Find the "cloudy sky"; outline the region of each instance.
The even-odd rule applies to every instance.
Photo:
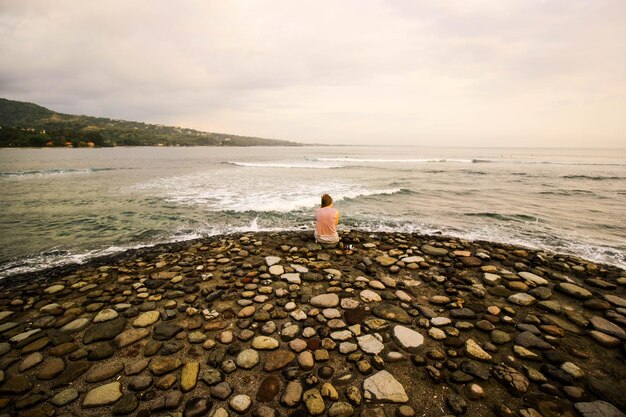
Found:
[[[458,146],[506,146],[625,147],[626,143],[626,4],[624,0],[426,1],[336,1],[158,1],[0,0],[0,97],[35,102],[57,111],[191,127],[203,130],[328,144],[404,144]]]

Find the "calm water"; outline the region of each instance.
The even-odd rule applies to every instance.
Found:
[[[404,147],[198,148],[31,149],[0,149],[0,276],[71,262],[132,247],[215,234],[252,230],[305,229],[313,227],[312,214],[322,193],[330,192],[342,214],[341,226],[371,230],[413,231],[506,242],[573,254],[626,268],[626,150],[591,150],[467,149]]]

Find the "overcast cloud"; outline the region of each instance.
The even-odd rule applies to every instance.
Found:
[[[176,125],[211,131],[330,144],[401,144],[467,146],[626,146],[626,2],[621,0],[485,1],[171,1],[50,1],[0,0],[0,97],[38,103],[57,111]]]

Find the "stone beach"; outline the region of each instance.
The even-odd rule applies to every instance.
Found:
[[[626,271],[569,256],[486,242],[404,233],[372,233],[354,230],[342,232],[340,246],[326,249],[313,242],[310,232],[267,232],[226,235],[131,250],[118,255],[94,259],[84,264],[61,267],[0,280],[0,416],[42,417],[47,416],[255,416],[408,417],[412,416],[625,417],[626,403]]]

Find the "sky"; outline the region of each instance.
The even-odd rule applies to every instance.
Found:
[[[37,103],[56,111],[195,128],[200,130],[290,140],[306,143],[381,145],[559,147],[626,147],[626,1],[621,0],[393,1],[354,0],[276,1],[235,0],[231,1],[63,0],[50,1],[0,0],[0,97]]]

